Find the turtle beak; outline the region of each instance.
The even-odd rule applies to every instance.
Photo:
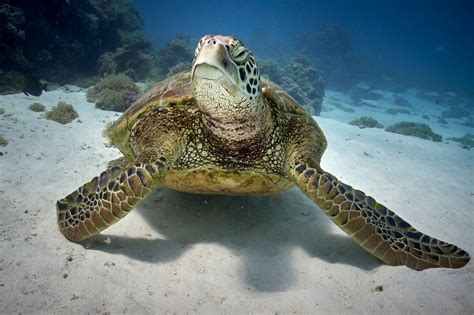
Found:
[[[234,85],[238,87],[237,74],[237,68],[234,62],[230,58],[227,52],[224,42],[222,41],[217,37],[211,37],[204,42],[193,64],[191,78],[193,82],[197,79],[217,80],[222,82],[227,80]]]

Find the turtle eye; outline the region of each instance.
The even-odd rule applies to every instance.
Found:
[[[231,51],[231,56],[234,61],[240,64],[246,61],[249,55],[249,51],[243,46],[239,45],[241,46],[238,46]]]

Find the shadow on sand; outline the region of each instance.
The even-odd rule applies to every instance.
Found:
[[[93,237],[93,249],[115,254],[122,254],[134,259],[149,262],[163,262],[176,260],[194,244],[211,243],[219,244],[227,248],[242,260],[242,276],[247,284],[260,291],[281,291],[290,288],[295,280],[294,272],[291,261],[292,249],[301,247],[311,256],[332,263],[351,265],[364,270],[371,270],[381,265],[379,261],[361,248],[347,236],[333,233],[337,227],[309,200],[299,191],[294,189],[276,196],[220,196],[198,195],[178,192],[166,189],[158,189],[135,209],[146,219],[149,224],[167,239],[137,238],[101,235]],[[103,241],[110,238],[110,242]]]

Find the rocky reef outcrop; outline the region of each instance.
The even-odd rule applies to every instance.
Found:
[[[182,35],[176,35],[176,36],[168,40],[164,47],[160,48],[155,51],[155,64],[157,71],[158,79],[160,80],[179,72],[191,69],[194,54],[190,37]]]
[[[268,78],[278,84],[299,103],[312,115],[319,115],[322,108],[322,103],[324,96],[324,82],[321,76],[309,58],[303,55],[297,55],[291,59],[282,70],[274,60],[264,59],[258,62],[261,73]]]
[[[295,46],[298,51],[308,56],[313,62],[324,78],[329,88],[347,90],[358,82],[372,80],[375,76],[380,77],[380,73],[377,65],[364,59],[354,52],[350,35],[341,27],[337,25],[325,25],[315,32],[311,32],[295,37]],[[381,80],[376,81],[381,83]]]
[[[89,85],[92,77],[122,72],[137,80],[148,76],[153,68],[151,44],[142,30],[143,24],[131,0],[55,0],[45,1],[25,0],[21,1],[7,0],[0,2],[0,68],[1,74],[0,93],[9,92],[17,88],[14,84],[24,75],[32,76],[60,84]]]

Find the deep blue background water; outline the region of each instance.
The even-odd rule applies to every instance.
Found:
[[[457,87],[472,93],[474,89],[474,1],[466,0],[431,0],[427,1],[413,0],[376,1],[372,0],[295,1],[269,0],[254,1],[236,0],[231,1],[215,0],[169,0],[161,1],[135,0],[136,5],[145,24],[145,29],[156,47],[163,45],[168,39],[178,33],[197,38],[204,34],[232,34],[243,40],[257,56],[274,58],[283,63],[295,52],[293,48],[294,37],[302,33],[315,32],[324,24],[338,24],[351,35],[354,51],[366,58],[385,65],[408,78],[432,83],[439,88]]]

